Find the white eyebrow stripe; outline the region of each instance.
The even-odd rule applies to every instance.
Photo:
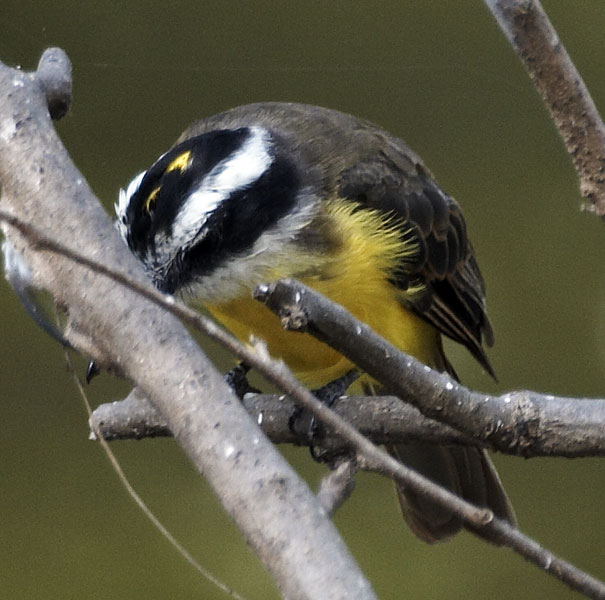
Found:
[[[250,127],[251,134],[245,142],[237,151],[215,166],[203,180],[202,184],[189,196],[179,211],[173,224],[171,244],[175,247],[179,247],[190,244],[214,210],[235,191],[245,188],[261,177],[268,169],[273,162],[273,158],[269,151],[271,146],[270,138],[268,132],[260,127]]]

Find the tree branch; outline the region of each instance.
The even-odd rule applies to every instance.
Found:
[[[429,481],[383,453],[300,385],[283,365],[271,360],[260,347],[253,349],[242,346],[199,315],[149,287],[137,264],[100,214],[91,195],[40,112],[41,100],[24,102],[32,90],[27,80],[18,80],[18,92],[10,94],[10,78],[25,75],[0,67],[0,90],[9,88],[8,102],[0,102],[0,178],[3,185],[4,201],[17,215],[24,214],[43,229],[39,230],[4,213],[0,217],[11,224],[8,235],[25,255],[39,286],[49,289],[61,305],[69,308],[68,338],[77,347],[84,348],[118,368],[137,383],[165,417],[170,428],[215,489],[285,591],[292,597],[334,597],[327,584],[340,597],[372,597],[371,591],[354,567],[347,572],[348,556],[331,531],[324,514],[311,503],[311,512],[299,514],[301,498],[306,501],[308,491],[280,464],[266,463],[266,442],[224,385],[178,324],[155,307],[159,305],[189,321],[218,340],[293,397],[297,403],[310,409],[325,425],[347,439],[362,467],[385,474],[432,500],[456,511],[469,525],[501,544],[505,544],[567,583],[594,598],[605,598],[604,585],[553,555],[485,509],[479,509]],[[315,571],[314,558],[329,564],[329,581],[324,580],[324,571]],[[118,290],[97,274],[101,273],[129,288]],[[280,501],[289,496],[296,506],[274,506],[275,496]],[[320,545],[296,546],[292,538],[310,544],[315,533]],[[61,242],[68,239],[70,247],[84,247],[90,259]],[[238,509],[254,512],[253,524]],[[42,139],[42,148],[32,147],[31,139]],[[300,551],[299,561],[294,574],[289,571]],[[199,400],[204,391],[209,392],[202,409]],[[108,266],[101,265],[93,257],[101,255]],[[36,238],[32,248],[22,236]],[[277,523],[276,510],[287,519]],[[354,577],[354,581],[342,581],[343,574]],[[103,298],[102,308],[94,305],[98,298]],[[326,556],[326,533],[331,548]],[[261,464],[262,478],[256,470]]]
[[[376,444],[391,444],[420,441],[438,444],[458,444],[491,447],[488,443],[463,433],[447,425],[426,417],[415,407],[394,396],[378,396],[362,397],[352,396],[338,399],[330,408]],[[553,422],[552,428],[541,425],[540,432],[546,429],[552,431],[553,439],[540,439],[539,443],[528,444],[523,447],[523,457],[528,458],[543,456],[559,456],[570,457],[605,456],[605,433],[569,446],[565,443],[567,422],[575,412],[584,412],[583,420],[589,420],[591,414],[595,419],[595,430],[605,431],[605,400],[558,398],[527,392],[518,393],[540,397],[544,403],[556,405],[548,409],[546,420],[550,418]],[[98,431],[108,441],[172,435],[164,419],[136,388],[125,400],[100,405],[94,410],[91,422],[91,431]],[[286,396],[255,394],[248,394],[243,400],[244,407],[269,438],[275,443],[308,444],[306,437],[293,433],[288,425],[296,404]],[[527,432],[530,428],[520,412],[511,415],[515,422],[514,428],[522,431],[525,436],[540,437],[537,431]],[[484,396],[490,406],[505,401],[512,393],[502,397]],[[347,441],[330,437],[330,447],[347,446]],[[557,405],[566,407],[560,412],[565,417],[557,423]],[[503,453],[518,455],[518,447],[504,449]],[[434,373],[422,373],[430,387]],[[461,401],[457,391],[451,392],[455,402]],[[572,411],[573,405],[578,403],[579,409]]]
[[[525,65],[530,77],[550,112],[553,121],[566,146],[580,179],[580,193],[591,202],[585,208],[605,219],[605,126],[591,97],[581,77],[538,0],[484,0],[511,44]]]
[[[245,347],[208,319],[152,288],[108,267],[40,234],[35,228],[10,215],[0,212],[0,218],[34,240],[33,247],[44,248],[88,267],[94,272],[103,274],[127,288],[178,316],[227,348],[292,397],[300,405],[310,410],[323,424],[348,441],[350,448],[355,452],[357,464],[362,468],[380,473],[413,490],[419,495],[448,509],[459,516],[471,530],[496,543],[508,547],[573,588],[592,598],[605,600],[605,585],[566,561],[554,555],[505,521],[495,517],[491,510],[478,508],[400,463],[378,448],[308,391],[295,379],[283,363],[271,359],[261,343],[254,348]],[[262,295],[269,293],[268,286],[263,286]],[[206,401],[203,411],[209,406]]]
[[[290,330],[309,333],[337,350],[403,400],[417,407],[423,415],[448,425],[493,449],[521,456],[604,456],[605,440],[605,400],[558,398],[529,391],[510,392],[500,396],[492,396],[469,390],[446,374],[435,371],[397,349],[345,310],[296,280],[282,280],[257,290],[256,297],[278,315],[284,327]]]
[[[127,249],[58,138],[50,121],[46,98],[48,87],[35,75],[11,69],[0,63],[0,178],[5,235],[26,260],[36,286],[49,290],[59,305],[68,311],[68,327],[65,334],[71,344],[104,364],[110,364],[137,384],[163,415],[181,446],[217,493],[223,505],[276,580],[283,594],[290,598],[375,598],[373,593],[317,499],[254,424],[214,368],[192,340],[182,324],[139,293],[118,285],[58,253],[43,251],[41,243],[31,245],[26,229],[15,229],[18,223],[35,223],[37,239],[56,240],[61,246],[81,249],[79,253],[90,258],[101,257],[107,267],[146,289],[153,291],[140,265]]]
[[[207,318],[188,308],[175,302],[173,297],[162,294],[156,290],[133,280],[46,237],[42,237],[34,228],[11,216],[0,212],[0,220],[4,220],[25,234],[29,233],[35,241],[35,245],[70,258],[75,262],[87,266],[94,272],[101,273],[181,318],[223,345],[292,397],[300,405],[310,410],[323,424],[348,441],[350,448],[355,452],[357,464],[362,468],[380,473],[413,490],[419,495],[448,509],[459,516],[471,530],[498,544],[505,545],[575,589],[592,598],[605,599],[605,585],[566,561],[557,557],[505,521],[495,517],[491,510],[478,508],[422,476],[380,450],[367,439],[309,392],[295,379],[283,363],[271,359],[261,343],[253,349],[241,344]],[[262,286],[261,295],[266,295],[270,291],[268,286]],[[363,330],[355,330],[356,336],[362,335]]]
[[[376,444],[420,441],[444,444],[456,443],[478,445],[478,442],[448,426],[422,416],[416,408],[393,396],[374,397],[344,397],[335,401],[331,409]],[[136,387],[124,400],[99,405],[93,412],[91,419],[91,437],[97,431],[108,441],[168,436],[172,434],[164,418]],[[282,395],[247,394],[242,402],[251,417],[274,443],[287,443],[308,446],[308,438],[291,430],[289,421],[297,405],[291,399]],[[348,441],[330,436],[330,448],[337,448],[338,444],[346,446]]]

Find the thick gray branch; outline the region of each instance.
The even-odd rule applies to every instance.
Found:
[[[538,0],[484,0],[511,44],[523,62],[533,82],[550,112],[554,123],[564,141],[580,179],[580,191],[591,203],[587,208],[605,219],[605,126],[591,97],[582,79]],[[573,10],[572,2],[569,10]]]
[[[381,451],[365,437],[333,411],[329,409],[299,383],[281,362],[273,361],[260,344],[254,350],[239,343],[206,318],[166,296],[74,251],[44,235],[22,221],[5,213],[0,210],[0,219],[16,228],[34,242],[36,247],[69,258],[79,265],[87,266],[93,272],[102,274],[186,321],[222,344],[295,399],[297,403],[307,408],[331,430],[347,441],[354,455],[348,454],[353,461],[329,486],[329,490],[320,498],[325,507],[325,513],[336,507],[350,491],[352,474],[357,466],[387,475],[403,485],[458,514],[471,528],[497,543],[506,545],[569,585],[593,598],[605,599],[605,585],[567,562],[557,557],[506,522],[496,518],[490,510],[478,508],[422,476]]]
[[[60,306],[68,312],[69,326],[65,334],[74,347],[89,353],[104,364],[111,364],[137,384],[163,415],[175,437],[200,472],[206,477],[248,540],[277,581],[284,595],[289,598],[374,598],[373,593],[315,497],[257,427],[177,319],[140,295],[58,254],[37,250],[13,227],[4,226],[6,236],[25,257],[37,285],[50,291]],[[1,207],[35,226],[45,235],[111,267],[141,285],[149,286],[142,270],[121,240],[85,181],[71,161],[51,124],[46,100],[49,82],[0,64],[0,183],[2,187]]]
[[[418,409],[394,396],[351,397],[337,400],[331,408],[338,414],[376,444],[391,444],[414,441],[420,441],[442,444],[461,444],[489,446],[489,444],[421,414]],[[573,421],[575,412],[583,412],[585,419],[595,418],[593,429],[597,429],[597,421],[605,432],[605,400],[568,399],[545,397],[528,392],[519,392],[503,397],[487,397],[491,405],[503,402],[508,405],[505,399],[516,394],[534,396],[553,406],[544,412],[551,418],[562,408],[556,427],[551,425],[553,438],[523,446],[523,454],[526,458],[540,456],[563,456],[568,457],[605,456],[605,434],[577,443],[568,444],[567,437],[568,421]],[[91,420],[91,431],[97,431],[108,441],[172,435],[165,420],[152,404],[136,389],[124,400],[100,405],[93,413]],[[293,401],[283,396],[255,394],[244,397],[243,404],[250,415],[274,443],[307,444],[308,440],[290,431],[289,422],[295,406]],[[516,428],[522,431],[524,436],[540,437],[545,428],[544,423],[537,431],[527,432],[529,421],[535,417],[535,407],[527,402],[525,417],[521,405],[514,415]],[[330,439],[330,447],[347,446],[346,440]],[[505,453],[518,454],[518,447],[505,449]],[[422,372],[429,382],[435,375]],[[576,404],[575,410],[568,409]],[[570,428],[577,432],[575,425]]]
[[[33,249],[9,227],[11,239],[25,252],[39,284],[51,290],[62,306],[69,307],[70,329],[66,332],[76,347],[88,349],[97,358],[103,359],[138,383],[143,391],[166,418],[168,426],[213,486],[289,597],[372,597],[373,594],[354,566],[350,565],[346,551],[335,538],[323,512],[314,510],[301,514],[301,500],[306,504],[308,490],[279,465],[265,462],[267,450],[263,436],[251,424],[215,372],[208,369],[204,358],[183,333],[182,328],[156,308],[160,304],[217,339],[310,410],[330,428],[347,439],[362,467],[380,472],[457,512],[474,529],[479,529],[593,598],[605,598],[604,585],[552,554],[488,511],[479,509],[422,477],[379,450],[333,412],[299,386],[288,371],[271,361],[260,349],[254,351],[231,341],[199,316],[150,289],[133,260],[117,240],[105,231],[106,220],[100,221],[90,194],[54,136],[54,130],[45,123],[35,123],[32,106],[5,122],[4,105],[0,102],[0,140],[18,146],[15,161],[0,145],[0,180],[9,199],[6,202],[19,215],[25,214],[42,227],[42,232],[29,231],[29,239],[47,240]],[[38,150],[42,157],[43,168],[29,162],[18,142],[23,136],[30,144],[30,150]],[[238,509],[245,507],[253,511],[250,500],[270,502],[254,514],[254,524],[247,521]],[[342,497],[348,485],[336,485],[330,505]],[[315,570],[314,558],[331,567],[329,575]],[[103,274],[127,287],[118,291],[97,274]],[[79,247],[93,260],[68,252],[65,245]],[[31,148],[31,134],[41,136],[42,148]],[[24,95],[8,110],[18,112],[26,104]],[[278,493],[287,506],[277,508],[270,501]],[[299,547],[292,542],[292,536],[306,544],[319,539],[320,544]],[[94,306],[93,298],[103,298],[103,309]],[[12,224],[27,236],[23,221]],[[276,520],[275,510],[281,510],[286,522]],[[99,255],[110,267],[109,271],[94,258]],[[200,410],[200,393],[209,394]],[[46,162],[45,149],[57,160]],[[5,82],[0,68],[0,94]],[[67,196],[67,205],[58,202],[62,194]],[[343,573],[353,578],[346,581],[339,580]],[[295,562],[296,555],[302,552],[302,563]],[[313,538],[314,528],[324,528]],[[293,576],[289,570],[293,564],[297,570]],[[27,87],[21,80],[15,87]],[[189,378],[178,367],[189,371]]]
[[[331,408],[376,444],[407,442],[414,440],[444,444],[460,443],[477,445],[478,442],[448,426],[422,416],[416,408],[392,396],[375,397],[344,397],[336,401]],[[91,435],[98,431],[107,441],[172,435],[166,421],[153,405],[141,394],[140,390],[134,389],[126,399],[101,405],[94,410],[91,420]],[[295,402],[284,396],[256,394],[248,394],[242,402],[249,414],[274,443],[308,444],[307,437],[293,433],[288,423],[295,409]],[[331,440],[331,449],[338,444],[338,440]],[[348,443],[343,439],[339,441],[344,447]]]

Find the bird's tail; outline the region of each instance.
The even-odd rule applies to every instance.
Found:
[[[514,511],[495,468],[484,449],[460,446],[441,446],[430,444],[412,443],[389,446],[386,450],[400,461],[473,504],[478,506],[490,508],[495,515],[511,523],[516,524]],[[403,516],[408,525],[417,536],[428,543],[444,540],[456,534],[464,525],[459,516],[402,486],[397,486],[397,493]]]
[[[496,516],[516,526],[516,519],[513,507],[501,482],[498,474],[486,451],[482,448],[458,445],[443,446],[425,443],[411,443],[387,446],[387,451],[398,460],[474,505],[491,509]],[[465,525],[459,516],[429,500],[402,486],[397,486],[397,494],[404,519],[415,534],[424,541],[432,543],[447,539],[460,531]],[[436,360],[439,370],[446,371],[454,378],[459,379],[441,348]],[[376,389],[371,385],[365,386],[367,392],[376,394]],[[476,532],[492,542],[498,543],[480,531]]]

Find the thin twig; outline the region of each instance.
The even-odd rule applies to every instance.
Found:
[[[463,521],[484,536],[510,548],[520,555],[573,588],[591,598],[605,600],[605,584],[545,549],[536,542],[506,522],[494,516],[491,510],[476,507],[397,461],[377,447],[307,390],[297,381],[283,363],[271,359],[261,345],[251,348],[241,344],[210,320],[176,301],[174,297],[163,294],[151,287],[128,279],[126,275],[117,272],[43,235],[34,227],[0,210],[0,220],[4,220],[30,238],[38,249],[60,254],[105,276],[141,295],[182,319],[224,346],[293,398],[298,404],[311,411],[315,417],[338,435],[346,438],[350,447],[356,452],[357,462],[361,468],[384,474],[419,494],[459,515]],[[356,335],[357,344],[363,339],[363,335]],[[334,305],[338,311],[343,309]]]
[[[336,510],[349,498],[353,491],[355,486],[354,476],[358,468],[354,460],[344,460],[336,465],[334,470],[329,473],[322,481],[317,496],[319,501],[329,515],[333,515]]]
[[[102,449],[110,463],[120,482],[128,495],[157,530],[168,542],[200,575],[227,595],[237,600],[248,600],[241,595],[219,579],[199,563],[185,547],[166,527],[149,507],[133,486],[123,470],[118,460],[106,441],[98,430],[94,429],[94,425],[91,425],[95,439],[99,441]],[[65,349],[64,354],[67,367],[81,398],[91,423],[92,417],[92,411],[90,403],[82,382],[74,367],[67,349]]]

